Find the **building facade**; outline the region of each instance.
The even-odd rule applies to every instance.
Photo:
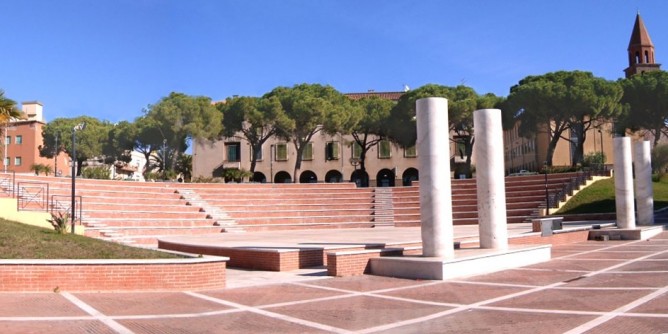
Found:
[[[58,175],[70,175],[69,158],[66,154],[61,152],[58,156],[51,159],[41,157],[39,153],[39,149],[43,144],[42,130],[45,123],[43,115],[43,105],[37,101],[22,102],[22,111],[25,115],[25,119],[17,120],[13,120],[4,125],[3,167],[3,171],[13,171],[17,173],[28,173],[33,172],[33,165],[40,164],[50,166],[53,174]]]

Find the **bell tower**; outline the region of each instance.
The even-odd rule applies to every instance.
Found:
[[[628,48],[629,67],[624,70],[625,71],[626,79],[636,74],[641,74],[645,72],[656,71],[660,70],[660,64],[655,63],[654,47],[640,14],[638,12],[635,22]]]

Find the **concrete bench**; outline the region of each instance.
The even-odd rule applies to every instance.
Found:
[[[540,218],[534,218],[531,220],[532,224],[532,232],[541,232],[541,236],[548,236],[552,235],[554,230],[562,230],[563,217],[544,217]]]

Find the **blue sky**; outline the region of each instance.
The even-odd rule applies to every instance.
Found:
[[[7,96],[19,102],[37,100],[43,103],[47,121],[55,118],[88,115],[111,121],[131,120],[140,115],[143,108],[174,91],[220,100],[233,95],[259,96],[278,86],[291,86],[298,83],[330,84],[341,92],[398,91],[405,85],[415,88],[428,83],[471,86],[478,92],[506,96],[510,87],[526,76],[561,70],[585,70],[611,80],[622,77],[627,61],[626,51],[636,14],[639,10],[654,42],[657,62],[668,64],[668,0],[563,0],[555,1],[523,0],[488,1],[421,0],[265,0],[181,0],[0,0],[3,16],[0,22],[4,45],[0,61],[0,88],[5,90]]]

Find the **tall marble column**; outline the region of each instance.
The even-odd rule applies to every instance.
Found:
[[[508,242],[505,185],[504,162],[503,133],[501,119],[501,109],[483,109],[474,111],[473,117],[474,119],[475,137],[474,157],[476,164],[476,175],[480,247],[504,250],[508,248]]]
[[[452,213],[452,202],[451,189],[448,109],[447,99],[430,97],[417,100],[416,104],[417,138],[418,161],[420,168],[420,197],[421,231],[423,250],[423,256],[432,257],[443,257],[450,258],[454,257],[454,237]]]
[[[652,179],[651,156],[650,141],[642,141],[635,143],[634,161],[635,173],[635,188],[637,207],[637,223],[640,225],[652,225],[654,221],[653,188]]]
[[[613,142],[614,146],[614,167],[615,189],[615,198],[617,222],[618,228],[631,229],[635,228],[634,196],[632,170],[631,141],[629,137],[616,137]]]

